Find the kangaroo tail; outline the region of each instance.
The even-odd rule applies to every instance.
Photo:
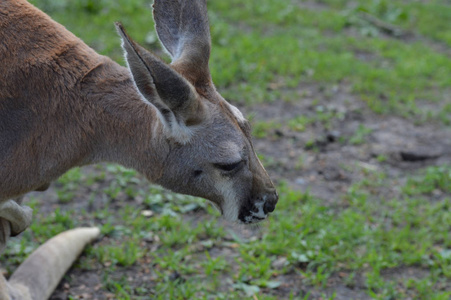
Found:
[[[12,275],[7,283],[0,273],[0,300],[13,300],[17,299],[30,300],[45,300],[49,298],[51,294],[67,271],[80,254],[86,245],[94,240],[100,233],[99,228],[79,228],[63,232],[49,240],[30,255],[18,268]]]

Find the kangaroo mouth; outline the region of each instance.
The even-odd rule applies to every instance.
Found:
[[[251,224],[260,222],[266,219],[268,215],[263,209],[264,205],[264,201],[260,202],[259,202],[252,204],[245,205],[241,207],[238,217],[239,221],[245,224]]]
[[[239,207],[236,205],[227,205],[223,202],[219,203],[210,200],[209,202],[218,210],[225,219],[232,222],[236,222],[242,224],[254,224],[260,222],[264,220],[269,216],[269,212],[264,209],[265,205],[265,201],[253,202],[249,200]]]

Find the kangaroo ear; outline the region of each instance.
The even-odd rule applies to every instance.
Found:
[[[201,122],[203,115],[203,106],[197,95],[193,86],[185,79],[170,67],[131,39],[123,27],[121,23],[116,23],[117,30],[122,39],[122,46],[125,52],[125,57],[134,81],[139,92],[143,98],[154,105],[159,111],[164,124],[170,131],[173,136],[182,143],[186,143],[189,139],[191,135],[191,131],[186,124],[193,125]]]
[[[211,43],[206,0],[193,0],[187,1],[183,0],[167,1],[155,0],[153,7],[153,12],[157,33],[161,42],[172,57],[172,65],[195,86],[202,86],[211,84],[211,76],[209,70],[208,63],[210,55]]]

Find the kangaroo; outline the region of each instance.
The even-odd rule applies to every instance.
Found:
[[[116,23],[128,68],[122,67],[107,57],[101,56],[47,15],[24,0],[2,0],[0,7],[0,253],[9,237],[19,234],[31,224],[32,210],[21,203],[21,196],[30,191],[46,189],[50,183],[72,167],[102,162],[113,162],[139,171],[150,181],[175,192],[201,197],[211,201],[228,221],[249,224],[264,220],[275,208],[278,196],[274,186],[256,154],[252,145],[250,125],[241,112],[222,97],[213,84],[209,69],[211,45],[206,0],[154,0],[153,13],[158,38],[173,61],[167,64],[133,41],[121,24]],[[15,294],[20,289],[22,299],[46,299],[82,248],[98,234],[98,228],[82,228],[61,234],[43,245],[36,259],[31,257],[13,275],[9,282],[0,279],[0,299],[19,299]],[[50,283],[32,279],[42,270],[36,264],[50,248],[66,261],[64,269],[54,262],[53,278]],[[65,239],[73,243],[79,242],[68,255],[61,247]]]

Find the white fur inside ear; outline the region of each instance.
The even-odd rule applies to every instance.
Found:
[[[193,126],[187,127],[184,123],[180,124],[172,113],[165,116],[154,106],[151,104],[155,110],[157,114],[157,116],[160,121],[161,126],[163,126],[163,134],[167,137],[172,139],[183,145],[187,144],[191,139],[199,127]],[[157,130],[157,126],[154,126],[155,130]],[[155,132],[154,134],[159,134]]]
[[[174,114],[171,114],[170,127],[170,133],[175,140],[182,144],[187,144],[191,139],[194,134],[199,127],[197,126],[189,126],[191,127],[186,126],[184,122],[178,122]],[[192,84],[185,80],[186,83],[189,87],[191,92],[189,96],[191,98],[186,101],[195,101],[196,96],[197,92]],[[159,99],[160,102],[164,102],[163,101]]]
[[[244,123],[246,119],[244,117],[240,110],[236,107],[227,102],[227,104],[230,110],[236,118],[239,123]]]
[[[170,136],[182,144],[188,143],[194,133],[195,128],[188,128],[185,124],[181,124],[178,122],[173,114],[171,114],[168,120],[164,117],[158,108],[142,95],[138,88],[136,83],[131,72],[127,59],[126,60],[128,69],[130,73],[132,81],[136,91],[140,97],[143,102],[151,106],[156,110],[158,118],[159,118],[164,128],[164,131],[166,135]],[[157,93],[156,94],[153,100],[161,106],[169,110],[169,109],[159,97]],[[124,54],[126,59],[126,51]]]
[[[181,124],[177,122],[174,117],[173,123],[172,121],[170,128],[168,128],[168,133],[178,142],[183,145],[188,143],[191,139],[195,132],[196,128],[197,127],[191,126],[189,129],[185,124]],[[167,126],[169,125],[164,125]]]
[[[179,143],[184,144],[188,143],[191,139],[196,129],[195,127],[191,126],[188,128],[183,122],[178,122],[176,117],[173,112],[163,115],[160,110],[161,109],[170,110],[163,100],[159,96],[156,91],[151,99],[147,99],[140,91],[131,70],[128,58],[128,53],[126,49],[125,37],[121,35],[122,37],[121,41],[122,41],[121,45],[124,51],[124,56],[130,76],[136,91],[140,97],[141,100],[145,103],[152,106],[156,110],[158,118],[159,118],[164,129],[164,133],[175,140]],[[151,74],[149,73],[147,76],[146,80],[152,87],[155,91],[157,90],[154,84],[154,82]],[[190,97],[195,97],[196,93],[195,89],[190,83],[185,80],[187,85],[190,87],[191,93]]]

